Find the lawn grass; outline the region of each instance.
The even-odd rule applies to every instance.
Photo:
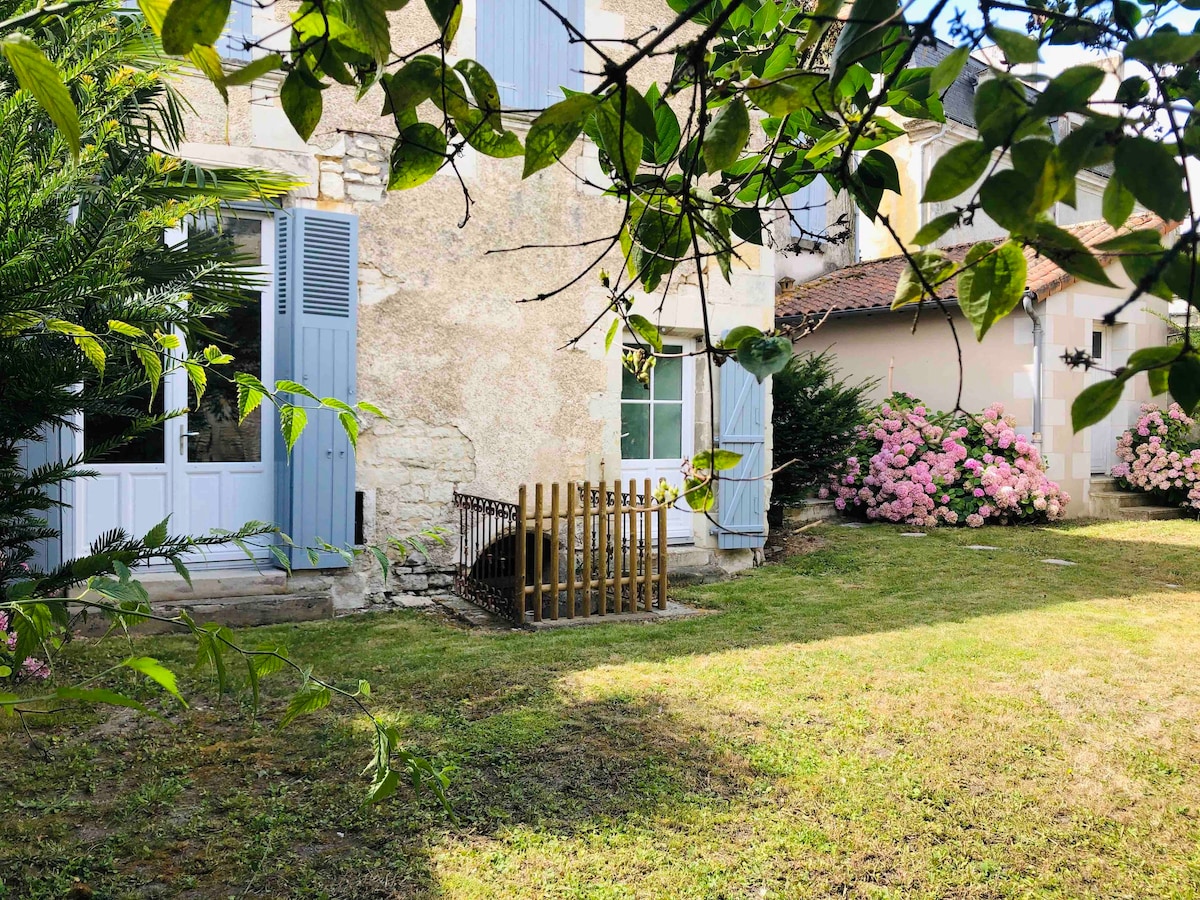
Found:
[[[367,755],[363,722],[336,708],[277,732],[283,684],[255,720],[241,697],[217,700],[200,680],[187,686],[197,703],[167,724],[130,715],[89,712],[38,726],[44,758],[11,722],[0,723],[0,897],[61,898],[77,877],[103,897],[488,898],[1131,898],[1200,896],[1200,552],[1200,524],[1156,521],[1022,529],[946,530],[908,539],[894,527],[823,528],[819,550],[688,595],[721,614],[658,625],[610,625],[533,634],[470,633],[415,612],[262,629],[260,636],[349,685],[368,677],[377,709],[400,725],[410,745],[454,767],[453,819],[428,798],[404,793],[374,809],[359,808]],[[187,647],[180,639],[146,638],[136,650],[185,665]],[[80,668],[129,651],[116,643],[75,651]],[[1072,568],[1041,563],[1049,556],[1074,561]]]

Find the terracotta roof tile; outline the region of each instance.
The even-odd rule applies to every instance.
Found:
[[[788,289],[776,297],[776,316],[783,318],[860,309],[890,308],[897,282],[906,264],[904,256],[894,256],[851,265]],[[1027,264],[1027,287],[1042,300],[1071,284],[1075,279],[1049,260],[1027,247],[1025,253]],[[1118,232],[1105,222],[1097,220],[1070,226],[1066,228],[1090,248],[1113,237]],[[1150,213],[1131,216],[1121,231],[1153,228],[1165,233],[1175,226]],[[960,263],[975,241],[941,248],[953,260]],[[1111,262],[1101,255],[1102,262]]]

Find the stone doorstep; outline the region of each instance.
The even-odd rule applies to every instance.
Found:
[[[213,622],[233,628],[239,628],[330,619],[335,615],[332,600],[328,594],[268,594],[262,595],[225,597],[194,600],[152,601],[151,608],[154,613],[172,617],[185,610],[198,624]],[[77,631],[81,634],[91,637],[100,636],[108,630],[110,622],[102,616],[94,615]],[[178,632],[178,628],[159,621],[144,621],[136,626],[136,634],[160,634]]]
[[[147,591],[152,605],[161,602],[192,601],[199,603],[222,598],[241,598],[288,594],[288,574],[282,570],[265,567],[261,570],[252,568],[196,569],[191,572],[191,587],[174,571],[138,572],[137,579]]]

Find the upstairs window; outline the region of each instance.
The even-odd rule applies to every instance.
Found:
[[[828,187],[823,177],[818,176],[810,183],[786,198],[787,207],[790,212],[788,225],[791,238],[813,240],[826,233],[827,221]]]
[[[255,0],[233,0],[225,30],[216,44],[216,49],[223,59],[234,61],[249,62],[252,57],[252,51],[246,47],[246,42],[254,41],[252,17]]]
[[[563,23],[537,0],[477,0],[476,59],[489,71],[497,84],[503,108],[517,110],[542,110],[563,98],[562,86],[577,91],[583,89],[583,43],[572,41]],[[553,0],[552,6],[582,32],[584,25],[584,0]]]

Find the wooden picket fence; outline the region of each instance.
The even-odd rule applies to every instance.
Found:
[[[649,478],[639,488],[637,482],[573,482],[520,486],[516,505],[457,493],[454,501],[460,512],[460,560],[456,585],[459,594],[520,624],[666,609],[668,587],[666,505],[654,502]]]

